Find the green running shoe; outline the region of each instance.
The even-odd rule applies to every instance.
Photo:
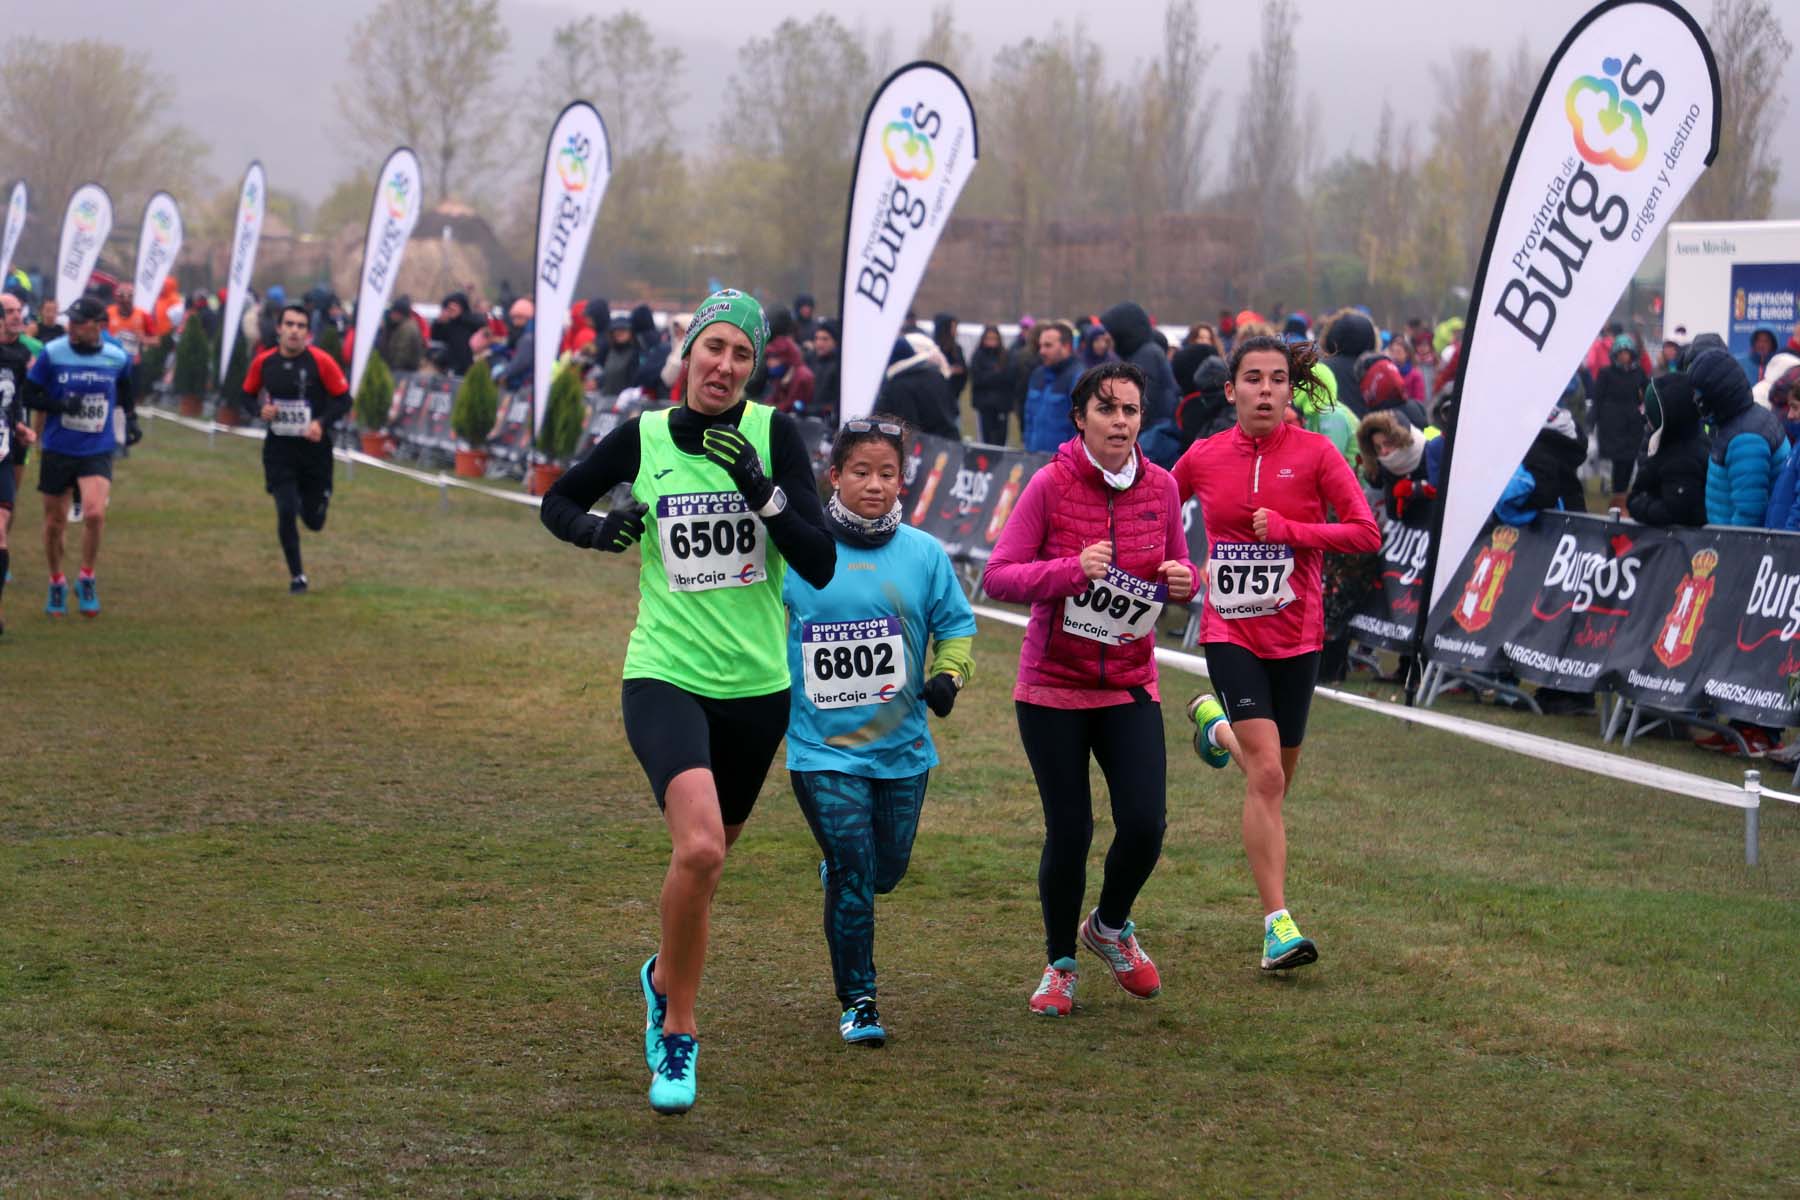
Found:
[[[1214,727],[1222,723],[1228,724],[1223,706],[1212,693],[1197,695],[1187,706],[1187,716],[1195,725],[1193,741],[1195,751],[1210,767],[1223,768],[1231,762],[1229,751],[1214,743],[1211,736]]]
[[[676,1033],[661,1036],[658,1056],[648,1093],[651,1107],[661,1115],[684,1115],[696,1101],[696,1081],[697,1039],[692,1035]]]
[[[667,996],[656,991],[653,985],[653,972],[657,956],[653,954],[643,965],[640,972],[640,984],[646,1005],[645,1046],[645,1061],[648,1068],[655,1072],[657,1059],[661,1052],[660,1047],[667,1004]]]
[[[1274,920],[1265,932],[1261,969],[1265,971],[1285,970],[1313,963],[1319,957],[1314,943],[1302,935],[1290,915],[1283,910]]]

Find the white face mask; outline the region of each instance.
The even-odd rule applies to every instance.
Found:
[[[1407,476],[1417,469],[1423,453],[1425,442],[1416,432],[1409,430],[1412,438],[1405,445],[1378,456],[1378,460],[1384,469],[1397,476]]]

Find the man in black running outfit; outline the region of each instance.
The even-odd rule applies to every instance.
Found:
[[[310,344],[310,317],[303,305],[289,304],[280,313],[277,346],[260,352],[252,361],[244,379],[242,405],[267,423],[268,434],[263,447],[266,489],[274,499],[278,518],[278,536],[291,578],[289,592],[300,595],[309,589],[301,557],[298,521],[314,532],[323,530],[332,490],[334,462],[328,429],[349,411],[349,387],[343,372],[331,356]]]

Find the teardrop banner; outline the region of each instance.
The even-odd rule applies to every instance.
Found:
[[[594,105],[577,99],[566,107],[554,123],[547,143],[542,176],[534,265],[534,360],[533,364],[534,434],[540,430],[545,413],[553,369],[589,241],[611,174],[610,146],[604,122]]]
[[[240,324],[264,219],[266,195],[266,182],[263,166],[253,159],[246,172],[239,194],[228,277],[224,316],[221,328],[218,379],[225,380]]]
[[[1713,53],[1699,24],[1674,0],[1608,0],[1583,15],[1553,54],[1527,110],[1500,188],[1477,275],[1459,367],[1454,433],[1447,449],[1443,503],[1426,573],[1433,612],[1506,485],[1638,266],[1687,192],[1718,151],[1721,87]],[[1479,448],[1477,452],[1456,454],[1458,443]]]
[[[64,311],[82,295],[92,275],[113,223],[113,207],[110,197],[104,188],[94,183],[86,183],[75,189],[68,201],[60,237],[55,294],[58,308]]]
[[[148,311],[153,311],[165,280],[168,276],[179,253],[183,242],[183,228],[178,204],[169,193],[160,191],[153,194],[146,203],[141,223],[134,280],[138,306]]]
[[[847,210],[841,291],[841,420],[866,416],[871,411],[893,347],[940,236],[978,158],[978,131],[972,103],[958,77],[940,64],[920,60],[898,69],[879,86],[867,111],[851,181]]]
[[[11,190],[3,234],[0,238],[0,282],[4,281],[9,273],[18,242],[27,217],[28,190],[25,180],[18,180]]]
[[[356,311],[358,334],[354,340],[350,378],[350,394],[356,394],[396,281],[408,241],[422,211],[423,183],[421,165],[411,148],[399,147],[388,156],[377,175],[365,240]]]

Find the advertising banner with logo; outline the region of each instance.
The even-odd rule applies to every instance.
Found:
[[[1423,605],[1424,572],[1429,556],[1432,529],[1408,524],[1382,516],[1383,544],[1380,557],[1380,586],[1372,589],[1349,619],[1348,627],[1354,638],[1371,646],[1403,653],[1413,648]]]
[[[577,100],[566,107],[554,123],[548,139],[542,177],[534,263],[534,434],[541,429],[554,366],[590,236],[610,178],[611,166],[609,141],[603,120],[592,104]]]
[[[83,294],[97,264],[103,246],[111,231],[113,220],[113,209],[109,194],[99,184],[87,183],[76,188],[68,201],[60,237],[57,274],[54,292],[59,309],[64,310]]]
[[[933,535],[953,558],[979,560],[988,557],[1029,477],[1051,460],[1051,456],[954,441],[929,435],[917,435],[904,463],[901,501],[907,522]]]
[[[153,312],[156,301],[178,255],[183,241],[183,228],[177,202],[169,193],[160,191],[153,194],[146,203],[141,221],[134,281],[138,307]]]
[[[1752,382],[1756,382],[1758,373],[1751,360],[1752,340],[1756,331],[1765,330],[1773,336],[1776,349],[1785,345],[1800,319],[1800,262],[1779,263],[1736,263],[1731,266],[1731,312],[1727,342],[1731,353],[1745,365]]]
[[[1672,0],[1608,0],[1586,14],[1558,47],[1521,122],[1521,129],[1501,186],[1472,296],[1461,364],[1455,440],[1480,452],[1449,455],[1438,546],[1446,567],[1463,559],[1518,464],[1641,260],[1697,177],[1718,151],[1720,84],[1711,49],[1694,19]],[[1432,587],[1433,608],[1450,585],[1446,572],[1438,572]]]
[[[227,283],[224,315],[221,327],[218,377],[222,382],[228,373],[230,358],[237,338],[264,219],[266,184],[264,170],[259,161],[253,160],[247,170],[240,190]]]
[[[11,190],[3,231],[0,235],[0,282],[6,278],[10,270],[15,251],[27,217],[28,191],[25,181],[21,180],[16,182]]]
[[[1494,526],[1471,549],[1430,618],[1429,650],[1434,661],[1486,674],[1507,667],[1527,682],[1584,692],[1610,687],[1641,703],[1679,711],[1706,709],[1734,718],[1782,726],[1800,717],[1800,537],[1731,529],[1652,529],[1580,514],[1544,513],[1529,527]]]
[[[377,176],[365,240],[356,311],[359,333],[354,342],[349,383],[354,396],[370,357],[409,239],[422,211],[423,183],[421,166],[414,152],[403,146],[392,151]]]
[[[840,419],[849,419],[870,414],[893,346],[940,235],[978,157],[977,121],[968,93],[954,74],[936,63],[920,61],[902,67],[887,78],[877,90],[868,108],[850,185],[841,286]]]

